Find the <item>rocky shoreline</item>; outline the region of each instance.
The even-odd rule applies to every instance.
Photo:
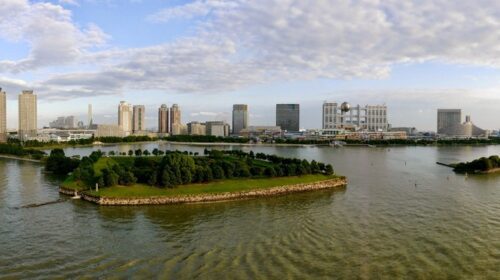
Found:
[[[198,203],[224,201],[246,199],[275,196],[301,192],[304,192],[334,188],[343,187],[347,185],[347,180],[344,176],[339,178],[310,183],[281,186],[267,189],[259,189],[241,192],[229,192],[223,193],[205,194],[178,196],[164,196],[128,198],[102,197],[91,195],[85,192],[78,192],[82,199],[96,204],[108,206],[129,205],[127,206],[150,205],[164,205],[177,204]],[[61,186],[59,192],[66,195],[74,195],[75,191]]]

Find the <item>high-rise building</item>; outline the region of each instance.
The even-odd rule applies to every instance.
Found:
[[[232,118],[232,122],[233,134],[237,135],[240,134],[241,130],[246,129],[248,126],[248,105],[244,104],[234,104],[233,107]]]
[[[131,105],[124,101],[121,101],[118,107],[118,124],[121,129],[122,129],[124,136],[127,136],[131,134],[133,127],[132,123],[133,117],[133,110]]]
[[[31,137],[37,137],[37,97],[32,90],[24,90],[19,96],[19,124],[18,135],[20,140],[23,141],[27,140]]]
[[[93,123],[93,115],[92,104],[88,104],[88,128],[90,129],[92,127]]]
[[[323,106],[322,129],[345,129],[356,130],[379,131],[387,131],[389,127],[387,115],[387,105],[367,105],[362,108],[359,104],[352,107],[347,103],[345,104],[348,111],[342,111],[342,104],[334,102],[324,102]]]
[[[145,117],[145,106],[143,105],[137,105],[133,106],[133,133],[138,133],[146,130]]]
[[[169,133],[170,132],[169,127],[169,109],[166,104],[162,104],[158,111],[158,133],[163,134]]]
[[[171,108],[170,109],[170,117],[169,122],[170,120],[169,129],[170,134],[175,135],[181,132],[181,112],[179,107],[177,104],[173,104]]]
[[[447,128],[459,125],[461,124],[461,109],[438,109],[437,114],[437,133],[440,134],[445,134]]]
[[[276,126],[280,126],[282,130],[285,130],[291,132],[296,132],[300,130],[300,104],[276,104]]]
[[[0,142],[4,142],[7,140],[7,136],[6,117],[7,119],[6,111],[7,107],[6,106],[6,94],[0,87]]]

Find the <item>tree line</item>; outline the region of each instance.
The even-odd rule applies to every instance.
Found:
[[[206,150],[204,156],[196,156],[192,153],[191,155],[186,152],[172,151],[166,151],[163,156],[145,156],[143,151],[128,157],[103,157],[104,153],[100,151],[93,152],[90,156],[82,158],[72,174],[74,179],[82,181],[92,188],[96,183],[103,187],[109,187],[117,185],[129,186],[138,183],[164,188],[170,188],[187,184],[198,183],[205,183],[217,180],[239,178],[268,178],[290,176],[298,176],[310,174],[321,174],[330,175],[334,174],[333,167],[329,164],[319,163],[314,160],[310,162],[306,160],[284,158],[272,155],[248,153],[240,151],[229,151],[223,152],[215,150],[210,151]],[[60,156],[62,153],[58,152],[54,154]],[[57,157],[60,163],[62,157]],[[96,165],[100,169],[96,171]]]
[[[500,168],[500,157],[496,155],[488,157],[482,157],[478,159],[474,160],[470,162],[463,162],[458,164],[454,167],[454,171],[460,173],[464,173],[468,172],[473,173],[479,171],[488,171],[496,168]]]

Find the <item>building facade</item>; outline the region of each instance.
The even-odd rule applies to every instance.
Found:
[[[300,130],[300,104],[276,104],[276,126],[280,126],[282,130],[290,132],[296,132]]]
[[[158,133],[162,134],[166,134],[170,132],[169,127],[169,109],[166,104],[162,104],[158,111]]]
[[[353,107],[348,106],[349,110],[347,111],[342,111],[342,104],[335,102],[325,102],[323,103],[322,122],[322,129],[347,129],[355,131],[359,130],[374,131],[387,131],[389,128],[387,113],[387,105],[367,105],[363,107],[359,105],[359,104]]]
[[[239,135],[241,131],[242,130],[247,128],[248,126],[248,105],[244,104],[235,104],[233,105],[232,118],[232,129],[233,129],[232,133],[235,135]]]
[[[124,136],[127,136],[131,134],[133,130],[133,109],[131,105],[124,101],[121,101],[118,107],[118,125],[121,129],[123,132]]]
[[[6,109],[7,111],[6,102],[6,94],[0,87],[0,142],[5,142],[7,139],[7,114]]]
[[[22,92],[19,96],[19,120],[18,135],[20,140],[24,141],[37,136],[37,96],[31,90],[27,90]]]
[[[225,137],[229,136],[230,130],[230,125],[222,121],[210,121],[205,123],[206,127],[206,135],[221,137]]]
[[[198,122],[191,122],[187,124],[188,135],[206,135],[206,125],[202,123]]]
[[[180,108],[177,104],[173,104],[170,110],[169,129],[169,133],[172,135],[176,135],[180,134],[182,130],[181,126],[181,112]]]
[[[437,133],[440,134],[446,134],[450,127],[459,126],[461,123],[462,118],[461,117],[461,109],[438,109],[437,114]]]
[[[94,136],[97,137],[124,137],[125,135],[120,125],[96,125],[96,131]]]
[[[145,106],[143,105],[136,105],[134,106],[133,107],[133,125],[132,127],[133,133],[138,133],[142,132],[146,130],[145,115]]]

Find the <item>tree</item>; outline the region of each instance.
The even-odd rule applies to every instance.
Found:
[[[325,168],[325,174],[329,175],[333,175],[334,173],[333,166],[331,164],[327,164]]]
[[[314,160],[312,160],[310,165],[311,169],[311,173],[314,174],[320,173],[321,170],[320,169],[317,162]]]
[[[212,169],[214,179],[224,179],[225,175],[224,174],[224,170],[221,166],[217,165],[214,165]]]
[[[128,153],[129,156],[133,156],[134,155],[134,151],[133,150],[129,150]]]
[[[149,156],[150,154],[150,153],[147,149],[143,151],[143,155],[145,156]]]
[[[276,177],[277,174],[276,173],[275,169],[272,167],[266,167],[264,173],[264,175],[270,178],[275,177]]]
[[[109,154],[111,156],[115,156],[115,151],[110,151]]]
[[[153,172],[149,175],[148,181],[147,183],[151,186],[152,186],[156,185],[157,181],[157,172],[155,171]]]
[[[191,171],[188,167],[183,167],[180,169],[181,177],[182,184],[188,184],[192,182],[193,177]]]
[[[136,149],[138,150],[135,150],[134,154],[135,152],[135,156],[140,157],[138,156],[142,156],[142,150],[140,149]]]
[[[112,169],[106,168],[102,170],[102,176],[104,184],[101,186],[105,187],[103,186],[111,187],[117,185],[119,181],[119,177]]]
[[[158,156],[159,153],[159,149],[158,148],[154,148],[152,152],[152,153],[154,156]]]
[[[163,170],[162,177],[161,185],[165,187],[171,188],[175,186],[174,181],[173,183],[171,174],[172,175],[171,171],[167,168],[166,168]]]
[[[166,153],[164,151],[160,150],[159,150],[158,154],[160,155],[158,156],[162,156]]]

